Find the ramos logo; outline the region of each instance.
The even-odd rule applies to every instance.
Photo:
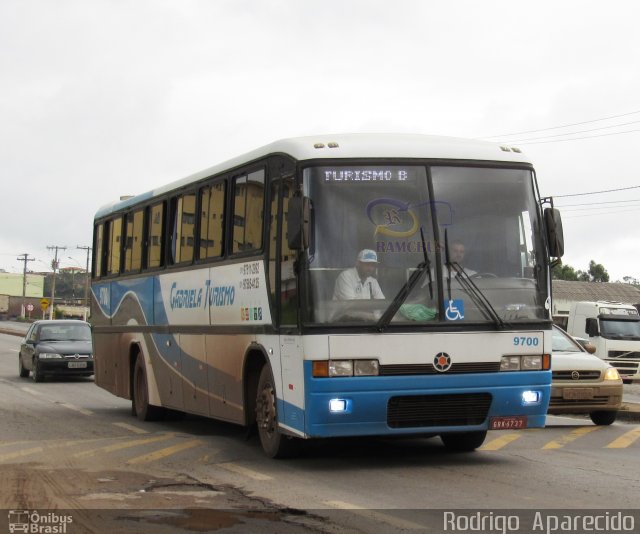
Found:
[[[444,372],[448,371],[451,367],[452,363],[451,358],[448,354],[444,352],[440,352],[434,357],[433,364],[434,368],[439,372]]]

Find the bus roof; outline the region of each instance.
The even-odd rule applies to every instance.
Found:
[[[279,140],[186,177],[142,194],[108,204],[99,209],[95,217],[100,218],[112,213],[206,178],[240,166],[269,155],[278,154],[286,154],[299,161],[323,159],[374,158],[450,159],[455,160],[530,163],[518,148],[479,140],[441,136],[410,134],[324,134],[319,135],[284,139]]]

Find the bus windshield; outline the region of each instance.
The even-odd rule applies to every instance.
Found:
[[[547,279],[532,172],[527,169],[517,169],[418,165],[414,164],[326,166],[306,168],[303,175],[304,193],[310,198],[312,207],[312,238],[304,274],[303,320],[306,324],[359,325],[377,325],[392,309],[388,324],[434,324],[457,321],[497,324],[542,320],[548,318],[546,303]]]

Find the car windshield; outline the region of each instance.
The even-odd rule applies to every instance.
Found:
[[[579,346],[570,336],[554,326],[552,336],[552,352],[584,352]]]
[[[454,321],[495,323],[540,320],[547,318],[544,250],[539,238],[539,212],[535,198],[532,174],[530,170],[393,164],[389,165],[335,166],[311,167],[304,170],[304,194],[311,199],[313,232],[306,270],[304,317],[305,324],[358,324],[430,324]]]
[[[81,324],[68,325],[58,324],[42,325],[40,332],[40,341],[70,341],[74,340],[83,341],[91,341],[91,331],[89,325]]]

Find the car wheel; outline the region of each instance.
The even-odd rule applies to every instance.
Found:
[[[22,359],[22,355],[20,352],[18,357],[19,361],[19,375],[21,378],[25,378],[29,376],[29,370],[24,367],[23,364]]]
[[[270,458],[285,458],[293,456],[297,453],[299,445],[299,440],[282,434],[278,428],[278,419],[276,397],[273,377],[269,365],[264,365],[261,371],[258,383],[256,403],[256,420],[260,441],[264,451]]]
[[[143,355],[138,355],[135,365],[133,380],[132,410],[140,421],[155,421],[163,419],[166,413],[164,408],[162,407],[149,404],[148,385]]]
[[[617,411],[600,411],[598,412],[591,412],[590,417],[593,423],[597,425],[610,425],[616,421],[617,415]]]
[[[481,446],[485,439],[487,432],[485,431],[473,431],[471,432],[463,432],[443,434],[440,436],[446,448],[452,452],[470,452]]]
[[[39,382],[43,382],[44,378],[38,361],[35,357],[32,362],[32,371],[31,369],[32,377],[33,381],[39,383]]]

